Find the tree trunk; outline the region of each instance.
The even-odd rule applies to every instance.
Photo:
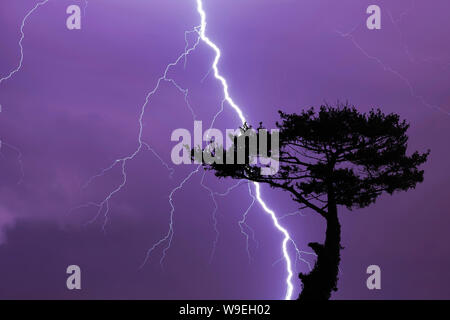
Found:
[[[300,273],[299,276],[302,282],[302,291],[299,296],[298,301],[320,301],[327,300],[330,298],[332,291],[337,291],[337,286],[340,258],[340,253],[341,247],[340,242],[341,238],[340,233],[340,224],[338,218],[336,205],[332,204],[329,208],[326,218],[327,223],[325,243],[324,244],[314,243],[307,244],[314,250],[317,255],[317,259],[313,269],[309,274],[304,274]]]

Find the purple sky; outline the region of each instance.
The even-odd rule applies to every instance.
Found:
[[[149,248],[167,234],[171,208],[168,196],[195,167],[172,165],[170,135],[175,128],[193,129],[193,118],[181,92],[166,82],[151,99],[145,112],[143,138],[174,170],[173,177],[152,152],[144,150],[127,163],[127,184],[110,199],[107,223],[102,212],[95,221],[97,207],[79,207],[90,202],[100,202],[123,182],[119,165],[83,189],[85,182],[118,159],[134,153],[138,145],[138,117],[147,93],[152,90],[168,63],[172,62],[185,50],[184,33],[200,23],[194,0],[91,0],[82,19],[82,30],[67,30],[65,9],[71,4],[85,5],[83,0],[51,0],[26,20],[23,68],[10,79],[0,84],[0,138],[3,142],[0,158],[0,298],[70,298],[281,299],[285,296],[286,269],[281,252],[282,235],[275,230],[268,215],[256,203],[248,213],[247,222],[256,237],[247,243],[238,223],[252,202],[245,183],[225,196],[216,196],[217,238],[213,220],[214,204],[207,188],[221,194],[237,182],[206,174],[202,188],[200,171],[174,193],[174,237],[161,268],[160,261],[166,242],[151,254],[143,269],[139,269]],[[222,49],[221,71],[229,82],[231,94],[251,123],[262,121],[270,128],[277,119],[277,110],[293,112],[328,101],[348,100],[364,112],[375,106],[386,112],[396,112],[411,123],[409,147],[420,151],[433,150],[425,168],[425,182],[410,192],[381,197],[374,206],[351,212],[341,209],[343,247],[339,289],[333,299],[450,299],[449,175],[450,151],[447,140],[450,133],[450,29],[448,0],[423,1],[307,0],[204,0],[208,21],[207,35]],[[215,53],[203,43],[187,58],[167,74],[189,92],[189,101],[197,118],[207,126],[220,107],[222,96],[220,84],[208,73]],[[0,79],[16,67],[20,57],[19,41],[21,20],[38,0],[5,0],[0,3]],[[280,219],[302,251],[310,241],[323,241],[325,222],[316,214],[306,210],[301,214]],[[288,195],[263,186],[262,196],[280,217],[297,209]],[[382,30],[370,31],[365,27],[366,7],[376,3],[382,8]],[[78,264],[82,271],[82,291],[70,291],[65,288],[67,265]],[[382,290],[370,292],[366,287],[366,268],[375,263],[382,269]],[[222,129],[238,127],[239,119],[227,104],[215,127]],[[307,263],[297,260],[295,273],[308,271]],[[301,284],[296,275],[293,279],[296,297]],[[310,264],[314,261],[310,255],[302,255]],[[296,255],[291,245],[291,258]]]

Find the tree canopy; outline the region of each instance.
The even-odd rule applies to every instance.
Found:
[[[294,199],[305,207],[311,208],[322,215],[326,215],[327,195],[332,188],[336,205],[345,205],[348,209],[365,207],[374,202],[384,192],[391,194],[396,191],[412,189],[416,184],[423,181],[424,171],[418,168],[427,160],[429,152],[423,153],[415,152],[407,156],[408,139],[407,132],[409,125],[405,120],[401,121],[397,114],[384,114],[378,109],[362,114],[354,107],[346,105],[339,105],[335,108],[325,104],[316,112],[313,107],[298,114],[289,114],[279,111],[281,121],[276,123],[279,133],[279,170],[276,175],[265,176],[260,173],[260,164],[251,165],[249,160],[244,164],[208,164],[207,169],[214,170],[217,177],[229,177],[266,183],[273,187],[282,189],[291,193]],[[232,148],[223,151],[227,153],[237,153],[238,147],[235,143]],[[253,129],[245,125],[243,131]],[[247,151],[248,157],[253,156]],[[260,140],[259,134],[255,133]]]

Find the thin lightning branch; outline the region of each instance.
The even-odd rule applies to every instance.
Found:
[[[301,256],[304,255],[310,255],[316,257],[318,256],[315,254],[316,253],[299,250],[295,243],[293,241],[293,245],[295,249],[296,253],[296,258],[294,263],[294,267],[297,271],[297,261],[300,261],[308,266],[309,271],[312,271],[312,268],[311,263],[306,260]],[[284,258],[283,256],[273,262],[272,266],[274,266],[281,262]]]
[[[155,150],[146,143],[143,144],[147,147],[147,149],[151,151],[154,155],[169,172],[169,178],[172,179],[175,171],[175,169],[169,166]]]
[[[414,63],[415,61],[415,59],[411,53],[409,49],[409,48],[405,42],[403,33],[400,28],[398,24],[400,21],[404,16],[403,14],[407,14],[403,12],[399,19],[395,20],[392,14],[391,10],[388,9],[388,15],[392,23],[396,29],[399,35],[401,44],[406,55],[409,59],[410,62]]]
[[[20,57],[19,62],[16,68],[12,70],[9,74],[1,78],[0,79],[0,84],[7,80],[11,78],[18,72],[19,72],[22,67],[23,62],[24,58],[24,54],[23,41],[25,37],[24,29],[27,21],[30,16],[40,7],[46,4],[50,0],[45,0],[36,4],[25,16],[22,20],[20,30],[21,36],[18,43],[20,50]],[[18,160],[20,167],[21,173],[21,177],[17,184],[21,184],[24,178],[24,171],[21,151],[17,148],[9,144],[3,143],[3,145],[7,146],[15,151],[18,155]]]
[[[172,242],[174,233],[173,229],[174,219],[175,205],[174,207],[173,197],[176,192],[181,189],[186,182],[190,180],[193,175],[199,172],[200,164],[195,170],[189,173],[186,177],[176,188],[172,190],[169,196],[169,201],[171,208],[170,214],[169,229],[165,237],[161,239],[150,248],[147,252],[147,254],[143,262],[140,267],[140,269],[144,267],[150,257],[151,253],[158,247],[165,242],[167,242],[166,246],[163,250],[162,256],[160,260],[161,266],[166,256],[166,254],[170,247]]]
[[[202,41],[215,51],[216,55],[212,67],[215,78],[221,82],[225,99],[238,115],[242,123],[246,122],[243,113],[237,104],[234,102],[229,93],[228,84],[225,78],[220,73],[218,69],[218,64],[221,56],[221,52],[217,45],[206,36],[206,13],[203,8],[203,4],[202,0],[196,0],[197,4],[197,10],[200,16],[201,20],[200,37]],[[284,237],[282,246],[282,250],[287,269],[287,274],[286,282],[287,288],[285,296],[285,300],[291,300],[293,291],[292,278],[293,275],[291,259],[288,252],[288,243],[292,241],[288,231],[280,225],[274,211],[269,208],[263,200],[261,196],[260,185],[257,183],[253,183],[255,188],[257,200],[266,213],[269,214],[276,229],[282,233]]]
[[[212,252],[211,253],[209,262],[212,263],[212,262],[216,249],[220,234],[219,234],[217,217],[218,205],[217,200],[216,200],[214,191],[209,187],[204,184],[205,174],[206,176],[206,171],[204,171],[200,183],[203,188],[208,191],[213,202],[214,206],[214,207],[213,211],[211,215],[213,220],[213,226],[215,233],[215,238],[213,244]]]
[[[297,210],[298,211],[296,211],[289,213],[283,215],[278,217],[279,220],[282,220],[290,216],[295,216],[299,215],[303,217],[306,215],[302,212]]]
[[[243,179],[228,189],[225,193],[219,193],[215,192],[209,187],[205,185],[204,180],[207,172],[205,171],[202,176],[200,184],[209,193],[214,205],[214,208],[211,215],[213,220],[213,225],[216,235],[213,243],[213,247],[210,258],[210,263],[212,262],[217,246],[220,234],[218,228],[217,214],[218,208],[218,204],[215,196],[225,196],[229,194],[232,190],[242,184]],[[243,214],[242,219],[238,223],[240,229],[246,240],[246,250],[249,258],[249,262],[251,262],[251,255],[249,249],[249,245],[250,235],[244,231],[246,227],[251,233],[251,238],[255,243],[258,248],[258,243],[255,237],[255,233],[253,229],[247,224],[246,219],[249,212],[252,208],[256,202],[256,198],[252,194],[250,184],[248,184],[248,188],[250,197],[252,198],[252,202]]]
[[[249,245],[249,243],[250,235],[246,232],[244,227],[245,227],[250,231],[252,235],[252,239],[257,243],[255,239],[255,234],[253,229],[247,224],[246,220],[249,212],[253,207],[256,201],[256,197],[252,194],[250,184],[248,184],[248,190],[250,195],[252,199],[252,202],[242,216],[242,218],[238,223],[241,232],[244,236],[246,240],[246,249],[249,261],[250,264],[252,259],[250,252]]]
[[[22,67],[23,62],[24,58],[24,53],[23,42],[25,38],[24,28],[29,17],[40,7],[46,4],[50,0],[45,0],[40,2],[39,2],[29,11],[22,20],[20,30],[21,36],[18,43],[20,50],[20,57],[19,62],[16,68],[12,70],[9,74],[1,78],[0,79],[0,84],[7,80],[11,78],[18,72],[19,72]],[[24,171],[21,151],[17,148],[11,145],[3,143],[3,144],[14,150],[18,155],[18,160],[20,167],[21,173],[21,177],[17,184],[22,184],[24,177]],[[0,111],[1,113],[1,108]]]
[[[160,260],[161,267],[166,256],[167,251],[170,249],[174,233],[173,228],[173,221],[175,210],[174,202],[173,197],[178,190],[182,189],[183,185],[189,181],[196,173],[198,173],[202,165],[200,163],[177,187],[172,190],[169,196],[169,203],[171,207],[169,225],[169,229],[165,237],[164,237],[157,242],[148,250],[145,258],[143,263],[141,264],[140,269],[144,267],[153,251],[161,245],[166,242],[168,242],[166,246],[163,250],[162,256]],[[213,257],[218,239],[219,233],[217,227],[217,222],[215,212],[217,209],[217,204],[214,195],[212,197],[216,209],[213,213],[214,226],[216,235],[213,245],[213,250],[211,256],[210,261],[211,263]],[[224,105],[225,101],[222,101],[221,106],[218,112],[214,115],[213,119],[209,128],[212,128],[218,116],[222,113],[224,109]],[[209,191],[211,190],[201,182],[201,185]]]
[[[189,51],[188,50],[189,44],[188,35],[190,35],[192,33],[196,33],[197,35],[197,40],[199,39],[198,35],[199,31],[199,25],[192,30],[185,31],[185,52]],[[187,62],[187,55],[185,55],[184,60],[184,69],[186,68]]]
[[[141,270],[150,258],[150,256],[154,250],[167,241],[167,244],[163,251],[160,261],[161,267],[166,256],[167,251],[170,249],[174,233],[173,229],[174,221],[175,207],[173,197],[177,191],[182,189],[183,185],[189,181],[196,173],[198,173],[202,166],[200,163],[196,168],[196,169],[189,173],[186,177],[177,187],[173,189],[169,195],[169,202],[171,209],[169,219],[169,228],[166,236],[161,239],[157,242],[148,250],[145,258],[143,262],[140,267]],[[210,260],[210,263],[214,254],[219,234],[217,227],[217,220],[215,214],[218,208],[216,200],[214,194],[210,188],[203,184],[204,175],[201,181],[201,185],[210,192],[214,203],[215,208],[213,212],[214,228],[216,233],[216,237],[214,241],[213,248]],[[221,107],[218,112],[214,115],[213,119],[209,128],[212,128],[218,116],[223,112],[225,100],[222,100]],[[194,47],[194,49],[198,45],[200,37]]]
[[[225,192],[221,193],[215,192],[216,195],[221,196],[226,196],[232,192],[230,191],[232,191],[241,185],[246,181],[244,180],[239,180],[237,183],[228,188]]]
[[[189,102],[188,97],[189,90],[188,89],[184,89],[182,88],[172,80],[170,80],[173,84],[180,92],[184,94],[184,100],[186,104],[186,105],[190,111],[192,115],[194,121],[195,119],[196,121],[197,117],[194,111]]]
[[[17,154],[17,160],[19,164],[21,175],[19,180],[17,183],[19,186],[23,181],[25,175],[22,157],[22,152],[16,147],[10,144],[3,142],[5,141],[0,141],[0,153],[1,155],[1,150],[3,147],[3,146],[7,147],[12,150]]]
[[[197,40],[193,46],[188,49],[187,34],[195,32],[199,34],[199,27],[195,27],[193,31],[187,31],[185,34],[185,39],[186,45],[184,53],[180,55],[176,61],[168,65],[165,70],[163,76],[159,78],[155,88],[147,94],[145,102],[141,109],[139,120],[139,126],[140,124],[138,139],[139,145],[135,152],[129,156],[121,159],[117,159],[111,166],[105,169],[99,174],[91,178],[88,182],[89,183],[96,178],[102,176],[108,171],[115,167],[118,163],[122,163],[122,175],[123,179],[121,184],[108,195],[101,203],[97,205],[99,208],[97,215],[93,221],[95,221],[101,213],[104,207],[107,207],[104,216],[105,218],[103,228],[104,229],[108,220],[109,205],[109,201],[115,193],[119,192],[125,185],[127,181],[127,177],[125,167],[126,162],[133,159],[139,152],[144,144],[149,147],[146,143],[142,141],[143,123],[143,117],[147,106],[151,97],[158,91],[160,84],[163,80],[172,83],[178,90],[184,94],[186,104],[191,112],[194,121],[196,116],[188,101],[188,90],[180,87],[173,79],[167,78],[167,74],[171,67],[176,66],[182,59],[186,59],[189,54],[196,49],[200,41],[200,36],[197,37]],[[145,258],[140,268],[144,267],[152,252],[157,248],[164,243],[167,243],[163,250],[162,256],[160,260],[161,266],[171,245],[174,233],[173,229],[175,208],[173,197],[177,191],[181,189],[191,178],[194,174],[198,173],[201,166],[200,164],[196,169],[189,174],[177,187],[173,189],[169,195],[169,203],[171,207],[169,218],[169,228],[165,236],[157,242],[148,250]],[[220,110],[216,113],[212,121],[211,126],[212,127],[217,118],[222,112],[224,108],[225,98],[221,104]]]
[[[89,178],[87,182],[83,184],[82,189],[86,189],[94,180],[103,176],[108,172],[114,168],[121,160],[120,159],[116,159],[113,163],[113,164],[108,167],[104,169],[99,173]]]
[[[393,74],[404,82],[409,90],[411,96],[417,99],[425,106],[429,108],[434,109],[447,115],[450,116],[450,112],[444,109],[439,106],[428,103],[425,98],[421,95],[417,94],[416,91],[408,78],[407,78],[400,73],[384,63],[380,58],[371,55],[359,45],[355,38],[352,34],[352,32],[346,33],[340,32],[342,31],[335,30],[341,37],[349,39],[358,50],[365,56],[369,59],[373,60],[382,67],[384,71],[389,72]]]
[[[71,208],[68,212],[68,214],[69,214],[77,210],[84,209],[82,208],[87,208],[92,206],[99,207],[99,204],[94,202],[88,202],[88,203]]]
[[[25,35],[24,30],[26,22],[31,15],[40,7],[46,4],[49,0],[45,0],[36,4],[26,15],[23,19],[21,24],[20,31],[21,35],[18,45],[19,43],[20,51],[20,59],[17,67],[13,70],[6,76],[2,78],[0,78],[0,84],[4,81],[8,80],[9,79],[15,74],[21,70],[24,58],[23,39],[24,41]]]
[[[144,267],[153,251],[166,241],[167,243],[166,247],[163,250],[162,256],[160,260],[161,267],[166,256],[167,251],[170,249],[174,233],[173,228],[173,221],[175,209],[173,198],[174,194],[179,190],[182,189],[183,185],[191,179],[191,177],[198,173],[202,165],[200,164],[174,189],[171,192],[169,196],[169,202],[171,209],[170,214],[169,229],[165,237],[164,237],[157,242],[148,250],[145,258],[143,262],[140,267],[140,269]],[[217,225],[216,212],[218,207],[215,199],[214,194],[211,194],[214,204],[215,208],[212,215],[214,223],[214,227],[216,235],[213,245],[213,249],[211,254],[210,261],[211,262],[214,255],[219,235]],[[225,100],[223,100],[221,104],[221,108],[219,110],[214,116],[211,122],[210,129],[212,128],[218,116],[223,112]],[[201,185],[209,191],[212,192],[212,190],[203,184],[203,179],[202,177]],[[200,36],[194,48],[199,44]]]
[[[208,71],[203,77],[200,82],[203,83],[209,75],[210,74],[212,69],[210,68]]]
[[[182,88],[172,79],[168,77],[168,73],[171,68],[175,66],[183,59],[193,51],[194,51],[200,42],[200,38],[198,38],[194,45],[190,49],[186,50],[173,62],[167,65],[163,74],[158,80],[153,90],[147,93],[144,104],[142,106],[138,121],[139,125],[138,140],[138,145],[136,150],[131,154],[125,157],[115,160],[108,168],[104,169],[98,174],[91,178],[85,186],[92,182],[95,179],[102,176],[120,163],[121,164],[122,182],[101,201],[99,205],[99,209],[96,216],[89,222],[91,223],[95,221],[104,210],[104,221],[102,229],[104,230],[109,219],[109,202],[114,195],[122,190],[127,182],[126,166],[127,162],[134,159],[144,146],[149,148],[149,145],[142,140],[143,130],[144,125],[143,122],[143,118],[148,104],[153,95],[158,91],[160,86],[163,81],[168,82],[175,86],[178,90],[184,94],[185,101],[195,120],[195,115],[187,99],[188,90]]]
[[[302,257],[303,254],[310,255],[317,257],[317,256],[315,253],[303,251],[298,249],[298,248],[294,241],[292,241],[292,245],[294,246],[296,253],[295,267],[296,270],[297,268],[297,262],[298,260],[308,265],[309,271],[313,270],[312,269],[312,267],[310,263]]]
[[[409,48],[406,43],[404,38],[405,38],[403,33],[399,25],[402,20],[416,8],[416,0],[412,0],[409,8],[400,13],[397,19],[395,19],[391,11],[388,8],[388,14],[390,19],[392,23],[396,29],[399,35],[402,46],[411,63],[416,63],[420,62],[424,63],[435,61],[440,65],[444,72],[450,65],[447,61],[442,61],[442,59],[430,57],[421,58],[417,58],[412,55]]]
[[[86,12],[88,5],[88,0],[84,0],[83,15],[84,16],[86,16]]]
[[[94,180],[103,176],[111,170],[119,163],[121,162],[121,159],[116,159],[110,166],[104,169],[98,174],[95,175],[89,178],[87,182],[83,184],[82,189],[86,189]],[[175,171],[175,169],[169,166],[155,150],[146,143],[144,141],[143,144],[149,151],[151,151],[154,155],[169,172],[169,178],[172,178]]]
[[[411,3],[410,7],[401,13],[400,13],[399,17],[396,21],[397,23],[399,22],[407,15],[412,11],[415,9],[416,5],[416,0],[412,0]]]
[[[95,207],[99,208],[100,206],[100,204],[93,202],[89,202],[85,204],[84,204],[71,208],[67,211],[66,216],[69,216],[74,212],[81,209],[85,209],[91,207]],[[88,223],[84,223],[83,226],[86,226],[90,223],[86,222]]]
[[[257,248],[260,245],[256,239],[254,230],[247,224],[246,220],[249,212],[253,207],[256,201],[256,197],[251,193],[250,183],[247,182],[249,194],[252,199],[251,203],[242,215],[242,219],[238,221],[238,224],[241,232],[244,236],[246,240],[246,249],[249,260],[250,263],[252,259],[249,248],[250,235],[245,231],[245,227],[251,234],[251,238],[255,243]],[[242,185],[245,180],[241,180],[236,183],[230,187],[223,193],[213,192],[212,189],[204,185],[204,179],[206,172],[205,172],[202,177],[201,183],[204,188],[209,191],[215,205],[215,208],[212,215],[213,217],[215,231],[217,236],[214,243],[214,253],[218,239],[217,221],[215,213],[218,209],[217,200],[216,202],[215,196],[223,197],[229,195],[233,190]]]

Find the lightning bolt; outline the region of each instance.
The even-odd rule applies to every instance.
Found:
[[[187,57],[191,52],[195,50],[201,41],[211,48],[215,53],[215,57],[210,70],[206,76],[212,71],[216,80],[221,83],[224,97],[222,101],[220,110],[216,113],[212,120],[210,128],[212,127],[215,121],[224,109],[224,104],[226,103],[231,106],[238,116],[242,123],[246,122],[245,118],[241,109],[233,100],[230,95],[227,81],[219,72],[218,65],[221,56],[221,52],[218,46],[206,36],[206,14],[203,8],[203,4],[201,0],[196,0],[198,13],[201,21],[200,26],[196,27],[192,30],[185,32],[185,50],[175,61],[167,65],[164,74],[158,80],[156,85],[153,90],[146,95],[145,103],[142,105],[139,120],[138,147],[133,153],[125,157],[115,160],[112,165],[93,177],[88,181],[87,185],[95,179],[105,174],[117,165],[121,164],[122,178],[122,182],[104,198],[102,202],[98,203],[89,203],[87,206],[93,205],[98,207],[98,211],[97,215],[92,222],[96,220],[103,211],[104,218],[103,231],[108,221],[109,205],[110,199],[124,188],[127,182],[126,163],[134,158],[141,150],[145,146],[149,146],[142,140],[143,126],[143,118],[147,106],[152,96],[158,91],[160,84],[164,81],[171,83],[184,95],[186,104],[191,112],[194,120],[196,116],[188,101],[188,90],[182,88],[172,79],[167,77],[169,70],[184,59],[184,65],[186,65]],[[253,195],[249,183],[249,193],[253,200],[253,202],[245,212],[239,223],[242,233],[247,237],[247,253],[249,236],[243,229],[243,225],[252,231],[250,227],[246,224],[246,216],[256,200],[265,212],[270,216],[274,226],[283,236],[283,240],[281,248],[286,265],[286,271],[287,275],[285,281],[287,286],[285,297],[288,300],[292,298],[293,289],[292,280],[293,275],[291,259],[289,255],[288,248],[289,243],[292,243],[297,253],[299,252],[287,230],[281,226],[275,212],[269,208],[262,198],[259,183],[253,183],[255,195]],[[165,244],[160,261],[161,266],[167,252],[171,246],[174,234],[174,219],[175,209],[174,196],[193,176],[199,172],[201,165],[198,165],[195,170],[189,173],[169,194],[169,203],[171,208],[169,216],[169,227],[167,233],[147,251],[146,257],[140,267],[144,267],[153,251],[157,249],[161,245]],[[216,232],[211,258],[213,257],[219,234],[217,227],[217,221],[216,214],[218,207],[213,190],[204,184],[204,174],[201,181],[201,186],[209,192],[214,204],[214,210],[212,215],[214,223],[214,228]],[[189,48],[188,35],[195,32],[198,36],[194,45]],[[231,192],[230,188],[227,193]],[[161,161],[163,160],[158,156]]]
[[[20,28],[20,33],[21,35],[18,43],[20,50],[20,58],[17,67],[8,74],[0,79],[0,84],[7,80],[11,79],[17,72],[19,72],[22,67],[24,58],[24,53],[23,42],[25,38],[25,33],[24,31],[26,23],[29,17],[40,7],[46,4],[50,0],[45,0],[40,2],[39,2],[29,11],[27,13],[22,20]],[[3,145],[8,147],[13,150],[18,154],[17,159],[20,167],[21,173],[21,177],[17,184],[21,184],[24,178],[24,170],[23,166],[22,153],[19,148],[3,142],[0,139],[0,147]],[[0,104],[0,113],[2,107]]]
[[[211,48],[216,54],[212,65],[202,82],[212,71],[216,80],[221,83],[224,97],[221,110],[214,116],[213,123],[222,111],[225,102],[233,108],[242,123],[246,122],[243,112],[230,96],[227,80],[220,73],[218,67],[221,56],[221,49],[206,36],[207,19],[202,0],[196,0],[197,11],[201,19],[201,25],[184,34],[186,45],[184,53],[180,55],[176,61],[167,65],[163,76],[159,78],[154,89],[147,94],[139,116],[139,124],[138,147],[132,154],[114,161],[112,165],[103,170],[97,175],[91,178],[84,187],[88,186],[93,180],[104,175],[118,165],[121,165],[122,177],[122,182],[99,203],[90,202],[86,206],[95,206],[99,207],[98,216],[104,211],[105,220],[103,229],[108,221],[109,201],[114,195],[122,190],[127,182],[126,164],[145,148],[153,153],[167,169],[171,178],[174,171],[147,143],[142,140],[143,126],[143,117],[147,106],[151,98],[158,90],[162,82],[169,82],[184,95],[185,102],[194,119],[197,117],[188,100],[188,90],[181,87],[172,79],[167,77],[169,69],[177,64],[183,59],[186,66],[187,57],[197,46],[201,41]],[[262,198],[259,183],[252,183],[255,191],[253,195],[250,182],[248,183],[249,193],[253,201],[243,215],[239,223],[242,233],[246,236],[248,253],[248,245],[249,235],[243,230],[243,226],[249,228],[246,222],[246,217],[256,201],[270,217],[275,228],[283,235],[282,250],[283,256],[279,261],[285,260],[287,277],[285,281],[287,286],[285,299],[291,299],[293,291],[292,278],[293,274],[292,267],[292,262],[288,252],[288,245],[291,244],[295,249],[296,257],[309,265],[307,261],[301,258],[302,253],[311,254],[299,250],[288,232],[279,222],[284,217],[297,214],[297,212],[280,217],[271,209],[267,205]],[[354,46],[368,58],[373,60],[381,66],[384,70],[393,74],[402,80],[408,87],[412,96],[420,100],[424,105],[450,115],[450,113],[437,106],[429,104],[424,97],[417,94],[410,81],[400,73],[388,66],[379,58],[372,56],[359,45],[351,33],[346,34],[337,31],[342,37],[350,39]],[[158,242],[148,251],[146,259],[142,265],[143,266],[154,249],[165,242],[168,242],[163,251],[162,262],[173,238],[173,227],[175,208],[173,197],[193,176],[199,172],[200,165],[195,170],[188,174],[176,188],[172,190],[169,196],[169,201],[171,208],[169,229],[165,237]],[[17,67],[0,79],[0,84],[12,77],[21,70],[24,59],[24,53],[23,42],[25,38],[24,30],[28,19],[38,8],[45,5],[50,0],[44,0],[37,3],[23,18],[20,29],[20,38],[18,43],[20,50],[20,57]],[[202,186],[209,192],[215,204],[215,209],[213,213],[214,225],[218,236],[217,225],[217,220],[215,220],[215,214],[217,210],[217,205],[214,195],[225,195],[238,186],[241,182],[228,189],[224,194],[217,194],[204,184],[204,174],[201,181]],[[196,33],[198,37],[194,46],[189,48],[187,35],[191,33]],[[20,150],[10,145],[3,144],[17,152],[23,176],[22,157]],[[85,0],[84,15],[89,2]],[[395,23],[391,15],[390,15],[392,22]]]
[[[20,29],[21,36],[18,44],[20,48],[20,59],[17,67],[10,72],[7,76],[0,78],[0,84],[5,81],[9,79],[15,74],[21,70],[24,58],[23,40],[25,39],[25,35],[24,30],[26,22],[31,15],[40,7],[46,4],[49,0],[43,0],[45,1],[38,2],[25,16],[22,21]]]
[[[200,37],[203,42],[213,49],[216,55],[212,65],[214,76],[221,84],[223,89],[224,98],[237,114],[243,125],[246,121],[242,111],[236,103],[234,102],[229,93],[229,89],[227,81],[219,72],[218,65],[221,55],[221,51],[217,45],[207,37],[206,32],[207,23],[206,18],[206,13],[204,10],[202,0],[196,0],[197,4],[197,11],[201,18]],[[293,275],[291,259],[288,252],[288,243],[293,242],[289,233],[285,228],[281,226],[274,211],[268,207],[261,197],[260,185],[257,182],[253,183],[256,193],[256,198],[262,208],[271,218],[274,226],[283,236],[282,249],[287,271],[287,276],[285,281],[287,286],[285,297],[286,300],[291,300],[293,291],[292,278]]]

